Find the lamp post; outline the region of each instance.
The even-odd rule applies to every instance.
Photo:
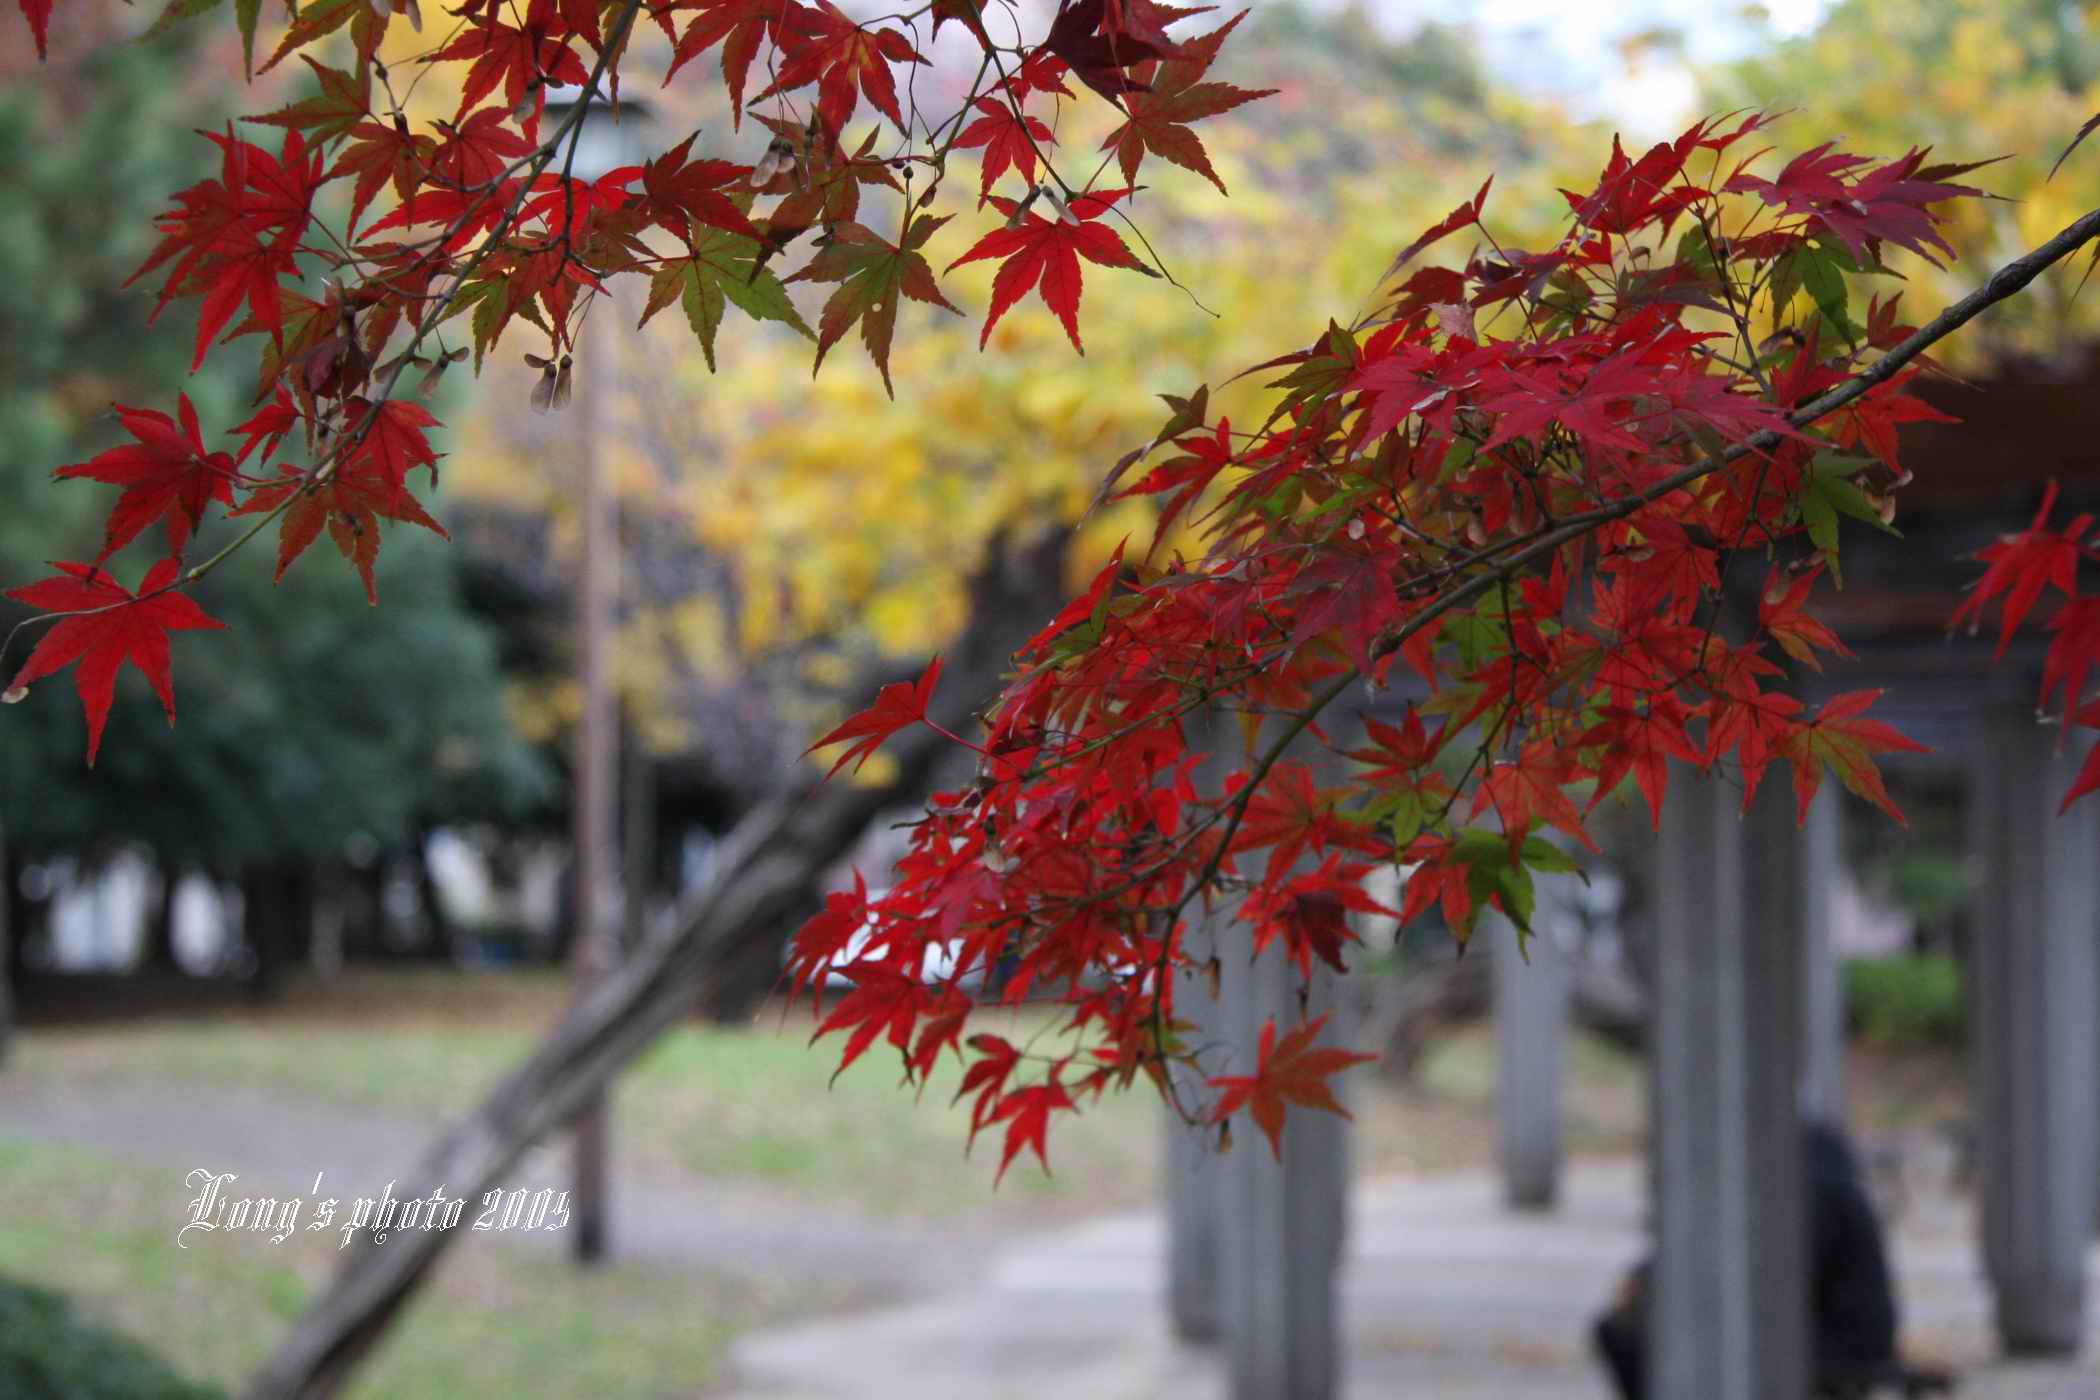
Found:
[[[579,998],[618,960],[612,879],[616,871],[617,723],[610,683],[609,655],[618,569],[613,497],[604,484],[597,452],[599,393],[618,349],[606,321],[609,305],[586,317],[577,337],[576,385],[571,412],[578,502],[582,518],[577,588],[577,629],[582,710],[575,736],[572,796],[574,877],[571,961]],[[579,1263],[601,1262],[609,1251],[609,1104],[602,1092],[581,1108],[575,1121],[573,1179],[574,1254]],[[548,168],[589,182],[636,160],[645,113],[625,102],[617,114],[604,99],[593,94],[573,133],[573,152],[566,141]],[[560,132],[580,104],[549,100],[543,113],[542,131]]]

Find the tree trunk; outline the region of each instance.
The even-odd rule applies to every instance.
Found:
[[[446,1130],[416,1169],[403,1177],[399,1194],[430,1196],[438,1187],[476,1203],[534,1143],[565,1124],[668,1028],[690,1014],[699,982],[716,958],[763,940],[769,947],[821,903],[820,879],[883,810],[926,793],[953,746],[924,726],[913,726],[885,746],[896,761],[895,777],[881,785],[820,784],[809,770],[798,771],[790,788],[754,811],[725,840],[716,877],[701,895],[579,999],[542,1045],[477,1107]],[[247,1391],[252,1400],[316,1400],[336,1393],[459,1231],[395,1232],[381,1248],[362,1235],[350,1246],[331,1286],[304,1314]],[[1065,535],[1062,531],[976,583],[971,625],[951,651],[932,717],[950,731],[968,727],[1037,616],[1043,598],[1061,593]]]
[[[446,909],[428,858],[430,832],[419,828],[414,835],[408,857],[412,863],[420,905],[424,916],[425,938],[421,951],[434,958],[456,960],[460,954],[457,940],[460,932],[454,925]]]
[[[243,877],[243,934],[257,960],[251,991],[259,999],[271,999],[280,993],[284,976],[294,965],[306,961],[311,945],[312,883],[308,872],[299,865],[274,865],[248,870]]]
[[[13,877],[7,851],[4,829],[0,829],[0,880],[10,887],[0,894],[0,1066],[4,1066],[12,1046],[14,1025],[13,964],[11,929],[12,889]]]
[[[163,867],[159,872],[159,886],[152,913],[147,922],[139,963],[139,970],[150,975],[166,976],[177,974],[181,970],[174,951],[173,914],[176,890],[181,878],[181,872]]]

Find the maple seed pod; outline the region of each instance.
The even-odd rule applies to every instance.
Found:
[[[795,154],[793,146],[783,137],[776,136],[768,146],[764,154],[750,175],[749,182],[755,189],[769,184],[795,164]]]
[[[532,392],[530,402],[533,412],[544,413],[560,411],[569,404],[572,394],[572,356],[563,353],[558,362],[528,353],[524,357],[529,366],[542,370],[541,379]]]
[[[1040,184],[1036,187],[1038,193],[1042,195],[1053,211],[1057,222],[1077,227],[1081,221],[1056,191],[1046,184]]]
[[[21,685],[15,685],[0,693],[0,703],[11,704],[19,703],[28,696],[28,687]]]

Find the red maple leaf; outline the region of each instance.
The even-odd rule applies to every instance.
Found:
[[[1131,253],[1118,234],[1096,221],[1131,190],[1122,189],[1075,196],[1067,206],[1073,221],[1043,217],[1031,207],[1023,217],[1019,203],[993,195],[990,202],[1010,219],[1026,217],[1018,226],[995,229],[949,266],[949,270],[966,263],[991,258],[1004,259],[995,277],[991,303],[980,340],[981,349],[1001,316],[1040,282],[1041,299],[1061,320],[1076,350],[1084,353],[1077,325],[1077,313],[1082,293],[1081,256],[1100,265],[1152,272],[1148,266]]]
[[[962,1098],[974,1092],[978,1096],[973,1104],[970,1140],[973,1144],[977,1132],[992,1119],[1007,1080],[1020,1063],[1020,1051],[1003,1037],[987,1033],[971,1036],[968,1044],[980,1055],[966,1071],[952,1102],[960,1102]]]
[[[403,494],[407,473],[416,466],[429,466],[435,479],[437,458],[422,429],[437,426],[437,419],[421,406],[407,400],[389,399],[381,403],[361,441],[352,450],[353,461],[369,462],[397,494]],[[357,424],[372,406],[362,398],[350,398],[346,404],[351,424]]]
[[[19,0],[21,10],[30,27],[39,58],[46,58],[49,21],[53,6],[53,0]]]
[[[2059,805],[2059,816],[2078,799],[2100,788],[2100,744],[2094,744],[2090,748],[2079,773]],[[2096,701],[2079,709],[2068,718],[2067,722],[2090,728],[2100,728],[2100,701]]]
[[[1396,567],[1396,556],[1390,549],[1352,547],[1338,540],[1296,576],[1290,590],[1299,610],[1290,642],[1294,648],[1331,629],[1339,633],[1343,646],[1359,671],[1368,676],[1375,670],[1370,650],[1389,624],[1401,616],[1401,605],[1391,580]]]
[[[1032,185],[1036,174],[1038,149],[1050,146],[1055,140],[1052,130],[1036,117],[1018,117],[1014,108],[991,97],[979,98],[974,106],[982,115],[963,130],[953,144],[959,149],[985,148],[981,171],[980,207],[990,195],[991,187],[1010,166]]]
[[[1363,941],[1347,921],[1350,913],[1391,916],[1397,913],[1373,900],[1361,886],[1372,867],[1359,863],[1344,863],[1339,854],[1330,854],[1315,871],[1301,875],[1280,888],[1268,886],[1252,892],[1242,906],[1242,918],[1253,925],[1252,952],[1257,956],[1279,936],[1302,975],[1311,976],[1313,957],[1320,958],[1340,973],[1348,970],[1343,954],[1345,944]]]
[[[647,219],[691,245],[696,222],[756,240],[762,235],[725,191],[752,173],[750,167],[716,159],[688,159],[694,136],[689,137],[640,168],[643,191],[642,211]]]
[[[311,154],[297,129],[287,131],[278,157],[229,134],[205,133],[222,151],[220,178],[196,184],[176,194],[174,207],[155,218],[161,240],[125,286],[164,265],[169,266],[153,315],[157,317],[176,296],[202,296],[193,369],[201,365],[209,345],[245,302],[257,327],[281,336],[280,279],[296,275],[297,246],[310,220],[313,196],[324,180],[324,157],[318,149]]]
[[[1062,1084],[1053,1081],[1025,1087],[1004,1094],[987,1124],[1005,1121],[1008,1127],[1002,1150],[1001,1164],[995,1177],[995,1186],[1011,1163],[1024,1148],[1033,1149],[1047,1174],[1046,1135],[1049,1116],[1053,1111],[1075,1109],[1070,1094]]]
[[[6,592],[9,598],[47,612],[65,614],[42,639],[7,687],[13,693],[78,661],[74,684],[83,704],[88,730],[87,765],[93,767],[113,697],[118,673],[127,660],[143,672],[161,700],[171,724],[175,717],[168,635],[172,631],[222,628],[187,595],[170,590],[180,571],[180,561],[170,558],[157,563],[145,576],[136,594],[121,587],[95,564],[56,562],[60,575]]]
[[[1368,714],[1364,718],[1365,731],[1374,746],[1352,751],[1347,756],[1366,768],[1357,774],[1359,781],[1377,785],[1381,790],[1392,785],[1413,785],[1420,774],[1423,785],[1441,791],[1447,787],[1441,776],[1433,772],[1423,775],[1421,771],[1436,759],[1448,734],[1444,725],[1433,734],[1426,732],[1417,706],[1410,704],[1399,729],[1387,724]]]
[[[1371,851],[1377,849],[1368,832],[1341,818],[1335,810],[1340,791],[1319,789],[1310,768],[1299,761],[1277,763],[1246,807],[1228,850],[1234,854],[1273,846],[1263,879],[1274,882],[1308,850],[1324,853],[1330,846]]]
[[[565,40],[552,37],[541,23],[518,29],[490,18],[472,23],[450,43],[429,58],[428,62],[475,60],[464,81],[458,113],[463,118],[501,83],[504,90],[504,111],[515,111],[525,99],[528,88],[587,84],[591,74]]]
[[[1950,620],[1950,627],[1979,620],[1984,605],[2004,593],[2001,633],[1995,655],[2001,659],[2012,635],[2046,587],[2053,585],[2066,594],[2076,596],[2075,580],[2081,538],[2092,521],[2091,515],[2078,515],[2061,533],[2048,528],[2046,522],[2056,500],[2058,485],[2051,479],[2037,513],[2026,530],[2003,538],[1977,554],[1989,566]]]
[[[2084,691],[2087,673],[2100,655],[2100,598],[2073,598],[2048,621],[2049,628],[2056,633],[2045,659],[2043,679],[2038,705],[2046,707],[2054,693],[2061,688],[2066,709],[2076,708]]]
[[[502,176],[514,161],[531,153],[536,144],[511,125],[511,113],[500,106],[477,109],[455,126],[440,119],[433,123],[447,136],[430,163],[436,179],[459,188],[475,188],[492,182]]]
[[[1224,1121],[1244,1106],[1271,1143],[1277,1161],[1281,1160],[1281,1134],[1288,1104],[1336,1113],[1345,1118],[1353,1117],[1335,1097],[1327,1080],[1355,1064],[1375,1061],[1377,1057],[1330,1047],[1318,1048],[1313,1045],[1328,1018],[1324,1015],[1299,1025],[1278,1041],[1274,1020],[1265,1023],[1259,1042],[1258,1066],[1255,1075],[1214,1077],[1208,1083],[1223,1091],[1213,1111],[1213,1121]]]
[[[777,45],[790,36],[806,36],[814,31],[817,12],[793,0],[702,0],[700,11],[678,43],[665,78],[665,84],[685,65],[719,43],[723,46],[721,64],[725,85],[732,100],[735,123],[740,127],[748,70],[762,43],[769,37]]]
[[[136,442],[110,449],[88,461],[58,468],[56,477],[90,479],[125,488],[106,520],[103,549],[95,562],[99,565],[156,521],[165,521],[170,553],[180,555],[211,501],[232,506],[233,460],[225,453],[211,453],[204,448],[196,411],[185,392],[179,399],[180,425],[161,411],[115,405],[121,422]]]
[[[819,0],[801,29],[781,31],[775,38],[786,58],[775,81],[753,101],[816,82],[819,89],[817,111],[831,134],[840,133],[862,94],[900,130],[908,131],[899,106],[891,63],[925,63],[900,30],[888,28],[869,29],[859,25],[828,0]]]
[[[1386,270],[1385,276],[1388,280],[1423,250],[1459,229],[1478,224],[1486,197],[1492,185],[1492,177],[1488,177],[1471,200],[1456,207],[1442,220],[1424,232],[1398,254]]]
[[[879,965],[859,963],[846,970],[855,984],[813,1033],[811,1042],[833,1031],[852,1028],[839,1065],[832,1076],[835,1081],[882,1033],[900,1050],[906,1050],[923,1001],[931,993],[918,979]]]
[[[926,713],[942,667],[942,658],[935,657],[917,683],[895,682],[882,688],[872,706],[854,715],[806,749],[803,755],[851,739],[855,742],[842,753],[826,775],[827,779],[850,760],[855,760],[855,772],[896,731],[926,719]]]
[[[1178,9],[1140,0],[1066,0],[1049,29],[1041,49],[1064,62],[1077,77],[1113,103],[1126,93],[1146,90],[1146,82],[1125,70],[1149,61],[1183,56],[1183,48],[1164,34],[1164,25],[1202,11],[1198,9]]]
[[[1175,491],[1160,512],[1154,533],[1154,550],[1165,537],[1174,520],[1212,484],[1236,460],[1229,417],[1221,419],[1212,433],[1198,432],[1176,439],[1174,445],[1183,449],[1183,454],[1155,465],[1141,480],[1117,492],[1115,499]]]
[[[1743,809],[1747,811],[1758,785],[1772,758],[1782,753],[1802,723],[1797,719],[1802,702],[1780,692],[1758,692],[1753,682],[1747,682],[1734,692],[1716,696],[1712,702],[1705,759],[1707,765],[1731,749],[1735,749],[1744,787]]]
[[[1660,830],[1660,814],[1668,784],[1669,758],[1697,764],[1704,760],[1685,730],[1685,706],[1668,692],[1651,697],[1645,712],[1620,705],[1603,710],[1598,724],[1583,735],[1580,744],[1583,749],[1602,748],[1595,760],[1596,786],[1589,808],[1593,808],[1607,798],[1631,771],[1651,811],[1652,829]]]

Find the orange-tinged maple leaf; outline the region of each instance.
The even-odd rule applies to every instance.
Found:
[[[175,715],[168,634],[173,631],[223,628],[187,595],[168,590],[180,571],[180,561],[170,558],[157,563],[145,576],[137,593],[122,588],[95,564],[56,562],[61,575],[8,591],[7,597],[46,611],[67,614],[46,633],[7,688],[13,692],[78,662],[74,683],[84,706],[88,732],[87,764],[93,767],[113,697],[118,672],[127,661],[142,671],[160,699],[172,725]]]
[[[1794,730],[1777,750],[1791,765],[1797,802],[1797,820],[1804,821],[1821,783],[1823,769],[1826,764],[1848,790],[1875,804],[1900,824],[1908,824],[1885,790],[1873,754],[1889,752],[1930,752],[1929,748],[1908,738],[1882,721],[1861,717],[1883,692],[1877,689],[1844,693],[1829,700],[1815,720]]]
[[[1598,849],[1582,825],[1582,817],[1561,789],[1570,778],[1569,758],[1547,741],[1537,740],[1525,745],[1514,762],[1497,763],[1489,770],[1475,797],[1473,812],[1475,816],[1492,804],[1500,818],[1513,852],[1519,849],[1534,826],[1542,822],[1559,829],[1594,853]]]
[[[280,525],[276,580],[280,581],[289,567],[326,528],[342,556],[358,571],[370,604],[377,606],[375,567],[381,543],[380,519],[388,519],[418,525],[448,539],[449,535],[412,494],[385,480],[373,462],[360,456],[341,468],[327,481],[314,486],[310,474],[285,466],[283,480],[256,489],[233,515],[257,514],[286,506]]]
[[[882,688],[872,706],[854,715],[806,749],[804,755],[849,739],[855,741],[838,758],[826,775],[827,779],[850,760],[855,761],[855,772],[896,731],[926,719],[926,713],[942,667],[942,658],[935,657],[917,683],[896,682]]]
[[[1277,1161],[1281,1161],[1281,1134],[1288,1105],[1332,1112],[1346,1118],[1353,1117],[1335,1097],[1327,1080],[1355,1064],[1375,1061],[1378,1056],[1313,1045],[1329,1017],[1324,1015],[1299,1025],[1278,1041],[1274,1020],[1266,1022],[1261,1033],[1257,1069],[1255,1075],[1215,1077],[1208,1083],[1223,1092],[1213,1111],[1213,1121],[1223,1121],[1244,1107],[1270,1142]]]
[[[1791,657],[1814,670],[1821,670],[1821,663],[1814,653],[1819,649],[1849,658],[1854,655],[1828,626],[1809,615],[1803,610],[1822,569],[1818,566],[1804,572],[1790,585],[1776,574],[1768,583],[1759,603],[1759,626]]]
[[[1132,71],[1142,88],[1125,94],[1123,101],[1129,119],[1102,142],[1101,150],[1114,150],[1126,182],[1132,184],[1147,152],[1206,177],[1223,194],[1226,187],[1211,165],[1208,154],[1189,123],[1223,113],[1260,98],[1273,95],[1277,89],[1247,90],[1227,83],[1202,81],[1223,43],[1249,12],[1243,10],[1219,29],[1186,43],[1184,57],[1165,61],[1156,68],[1143,64]]]

